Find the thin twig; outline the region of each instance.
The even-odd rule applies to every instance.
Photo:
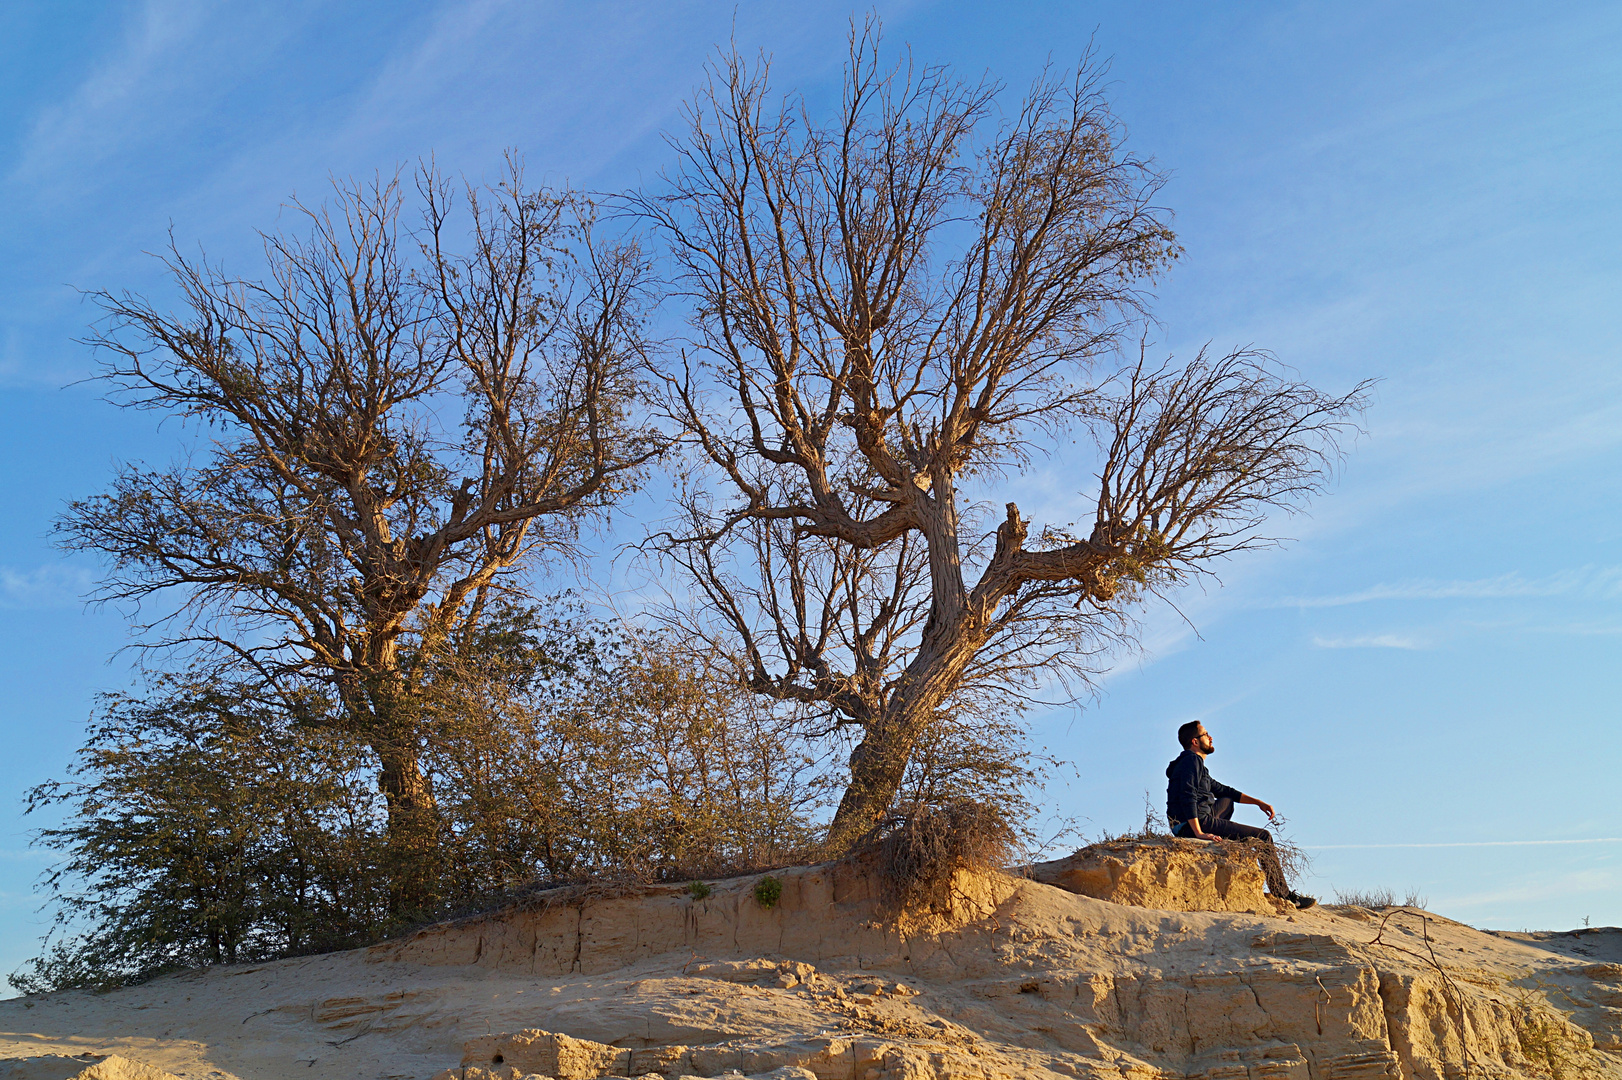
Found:
[[[1397,908],[1383,915],[1375,936],[1367,945],[1380,945],[1413,956],[1435,968],[1441,977],[1444,987],[1458,1011],[1458,1021],[1461,1049],[1464,1056],[1466,1077],[1470,1076],[1470,1068],[1478,1066],[1468,1046],[1469,1035],[1468,1021],[1464,997],[1457,985],[1436,956],[1433,944],[1428,934],[1428,917],[1425,913],[1402,908]],[[1421,918],[1422,937],[1427,947],[1428,956],[1402,946],[1383,941],[1382,937],[1388,922],[1399,913]]]

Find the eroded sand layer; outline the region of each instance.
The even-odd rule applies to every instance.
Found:
[[[783,900],[769,911],[752,899],[753,879],[721,883],[702,901],[677,889],[547,894],[527,908],[441,926],[372,950],[182,974],[105,995],[67,993],[0,1003],[0,1058],[113,1054],[184,1078],[405,1078],[549,1075],[557,1077],[775,1075],[782,1080],[921,1080],[925,1078],[1200,1077],[1212,1080],[1327,1080],[1586,1075],[1622,1078],[1622,930],[1553,935],[1492,935],[1433,916],[1324,907],[1299,913],[1159,910],[1077,895],[1044,883],[995,875],[963,880],[955,912],[898,926],[880,919],[870,874],[839,864],[782,871]]]

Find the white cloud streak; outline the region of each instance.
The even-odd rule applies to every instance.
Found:
[[[1393,634],[1380,634],[1343,638],[1329,638],[1318,636],[1313,637],[1313,644],[1318,647],[1335,649],[1348,648],[1391,648],[1407,650],[1422,650],[1430,647],[1429,642],[1421,639]]]
[[[1388,600],[1507,599],[1578,595],[1605,600],[1622,598],[1622,567],[1584,567],[1536,579],[1528,579],[1515,572],[1474,580],[1413,579],[1376,585],[1351,593],[1319,597],[1293,597],[1270,602],[1271,607],[1325,608]]]
[[[1450,848],[1505,847],[1622,843],[1622,837],[1601,837],[1599,838],[1523,840],[1457,842],[1409,843],[1300,845],[1310,850],[1362,850],[1412,848]]]
[[[1611,868],[1582,870],[1558,875],[1540,875],[1506,887],[1438,900],[1436,906],[1441,907],[1444,903],[1452,910],[1475,908],[1480,909],[1493,905],[1515,904],[1524,905],[1531,902],[1552,900],[1568,902],[1575,897],[1594,894],[1609,897],[1616,893],[1619,875]],[[1518,921],[1504,912],[1495,913],[1489,910],[1476,917],[1502,925],[1507,921],[1512,925]]]
[[[0,609],[33,609],[71,606],[79,603],[92,587],[92,576],[88,570],[56,564],[49,564],[29,570],[0,566]]]
[[[196,64],[181,61],[186,52],[198,53],[194,46],[208,19],[208,6],[195,0],[150,0],[129,18],[121,48],[110,52],[67,98],[42,110],[25,141],[9,180],[29,184],[36,192],[55,191],[65,179],[81,174],[97,175],[97,165],[174,123],[175,91],[190,84]]]

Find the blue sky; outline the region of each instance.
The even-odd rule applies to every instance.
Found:
[[[1308,888],[1417,888],[1444,915],[1498,928],[1622,924],[1622,842],[1616,771],[1622,668],[1622,212],[1615,197],[1622,136],[1622,9],[1610,4],[988,4],[880,3],[888,40],[974,75],[987,70],[1019,88],[1046,62],[1072,63],[1092,41],[1112,62],[1112,97],[1136,148],[1166,167],[1185,257],[1160,290],[1158,340],[1170,351],[1252,344],[1270,349],[1327,390],[1384,380],[1334,490],[1283,529],[1294,542],[1225,566],[1220,582],[1147,614],[1144,652],[1109,673],[1097,701],[1036,716],[1036,738],[1079,770],[1050,788],[1050,809],[1096,831],[1140,822],[1145,789],[1159,802],[1178,723],[1200,717],[1218,737],[1215,775],[1275,802],[1318,859]],[[123,288],[166,295],[149,257],[170,228],[234,267],[251,268],[257,228],[273,228],[287,196],[319,197],[329,174],[366,174],[432,153],[451,171],[492,174],[507,146],[525,153],[532,176],[615,190],[651,176],[667,159],[660,139],[712,46],[728,38],[773,52],[777,84],[819,93],[837,73],[851,7],[829,4],[281,3],[277,4],[39,2],[0,7],[0,436],[6,459],[0,539],[0,683],[6,752],[0,762],[0,969],[13,970],[43,929],[29,886],[46,860],[29,846],[20,793],[67,764],[97,691],[129,684],[121,617],[78,603],[96,566],[55,553],[47,530],[65,500],[105,486],[115,459],[167,460],[185,436],[99,402],[82,337],[91,313],[74,288]],[[1074,520],[1078,503],[1061,455],[1010,484],[1009,496],[1037,520]]]

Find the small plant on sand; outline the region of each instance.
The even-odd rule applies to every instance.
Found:
[[[687,890],[690,896],[695,900],[703,900],[710,896],[712,891],[711,886],[705,882],[698,880],[694,880],[687,885]]]
[[[761,906],[768,909],[776,906],[782,894],[783,887],[781,881],[773,876],[767,875],[760,879],[754,890],[754,896]]]
[[[1524,990],[1516,998],[1515,1032],[1520,1049],[1537,1070],[1556,1080],[1588,1074],[1588,1047],[1572,1032],[1564,1014],[1551,1007],[1541,995],[1531,990]]]
[[[1399,903],[1393,890],[1386,888],[1364,890],[1335,890],[1336,901],[1340,904],[1376,910],[1399,906],[1411,908],[1425,909],[1428,902],[1428,897],[1411,888]]]
[[[1150,790],[1144,790],[1144,821],[1140,830],[1129,830],[1116,834],[1106,829],[1102,831],[1099,843],[1149,840],[1170,835],[1161,811],[1156,808],[1154,793]]]

